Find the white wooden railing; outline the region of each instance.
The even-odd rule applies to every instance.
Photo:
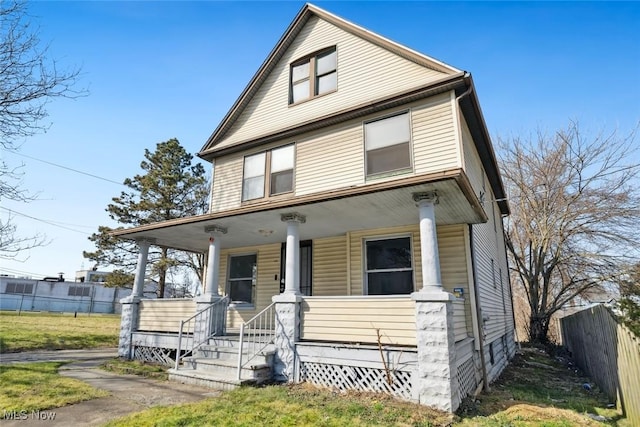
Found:
[[[272,303],[248,321],[241,324],[239,339],[239,347],[237,369],[237,379],[240,380],[242,368],[244,366],[261,352],[269,345],[273,343],[275,339],[275,303]]]

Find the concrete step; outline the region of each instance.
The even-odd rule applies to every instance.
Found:
[[[237,362],[238,354],[238,348],[210,345],[204,345],[195,350],[193,357],[200,358],[206,358],[222,360],[227,360]],[[273,358],[273,354],[275,353],[275,348],[273,345],[269,345],[254,357],[259,363],[265,363],[270,364]],[[243,348],[243,354],[248,354],[249,350],[248,348]]]
[[[196,371],[214,375],[233,376],[237,375],[237,361],[233,361],[204,358],[188,358],[184,360],[184,367],[192,369]],[[259,363],[253,360],[241,369],[241,378],[249,380],[253,380],[257,383],[261,383],[271,379],[271,364],[267,363]]]
[[[224,347],[230,347],[237,348],[239,345],[239,335],[226,335],[222,336],[214,336],[210,338],[208,344],[213,346]],[[267,343],[273,340],[273,337],[268,336],[266,337],[260,337],[255,340],[257,341]]]
[[[211,388],[212,389],[225,391],[234,389],[242,385],[256,384],[256,380],[237,380],[234,370],[233,375],[229,374],[209,373],[200,371],[187,367],[183,367],[178,370],[172,369],[174,368],[168,370],[169,376],[169,380],[179,382],[185,384],[189,384]]]

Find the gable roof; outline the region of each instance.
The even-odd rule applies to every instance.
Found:
[[[220,141],[238,118],[294,40],[312,16],[316,16],[328,22],[345,31],[355,35],[421,66],[450,75],[456,75],[464,72],[442,62],[401,45],[343,19],[307,2],[302,8],[251,80],[200,151],[199,156],[205,158],[214,148],[216,143]]]

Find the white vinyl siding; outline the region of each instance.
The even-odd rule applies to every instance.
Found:
[[[414,172],[410,170],[397,176],[375,177],[376,181],[402,178],[416,174],[432,173],[442,170],[450,170],[462,167],[459,144],[455,141],[454,120],[452,112],[450,95],[446,93],[386,112],[371,115],[300,135],[295,138],[295,196],[299,196],[337,189],[367,185],[365,174],[365,123],[400,114],[409,110],[411,127],[411,143]],[[291,140],[280,140],[261,147],[215,159],[216,166],[211,205],[213,213],[241,206],[244,157],[280,147],[284,144],[291,143]]]
[[[412,108],[413,153],[414,159],[414,173],[419,174],[448,170],[462,167],[460,147],[456,137],[456,122],[452,106],[454,93],[445,93],[427,99],[421,104]]]
[[[484,324],[485,344],[496,341],[505,335],[513,334],[512,304],[509,289],[509,279],[507,274],[506,253],[504,242],[503,227],[496,201],[490,185],[483,184],[486,179],[484,171],[466,122],[461,118],[462,127],[461,131],[464,154],[464,167],[476,195],[480,199],[482,193],[483,207],[488,218],[486,223],[473,225],[473,251],[475,258],[476,277],[482,314],[485,319]]]
[[[180,321],[184,320],[194,315],[196,311],[196,304],[194,300],[190,298],[188,299],[144,299],[140,301],[139,308],[137,331],[148,331],[174,333],[179,332]]]
[[[215,163],[215,177],[212,188],[211,203],[211,212],[218,212],[239,207],[241,204],[243,180],[243,155],[235,155],[216,158]]]
[[[308,121],[333,112],[344,111],[397,93],[428,84],[446,76],[445,74],[417,64],[332,25],[313,15],[309,20],[267,78],[239,117],[216,147],[223,148]],[[290,64],[300,58],[329,46],[337,46],[338,87],[336,91],[309,101],[290,106],[288,102],[290,79]]]
[[[348,294],[347,281],[347,252],[346,235],[334,237],[317,239],[313,239],[313,259],[312,263],[313,283],[313,291],[315,296],[339,296]]]
[[[376,344],[379,340],[384,345],[416,345],[415,302],[408,296],[387,296],[385,297],[317,297],[305,298],[301,305],[301,339],[340,342],[358,342]],[[381,334],[379,339],[377,330]]]

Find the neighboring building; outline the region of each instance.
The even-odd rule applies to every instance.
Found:
[[[79,277],[104,278],[108,272],[85,271],[76,273],[76,282],[65,281],[62,274],[41,279],[19,278],[4,275],[0,277],[0,310],[25,311],[71,312],[102,313],[120,313],[120,300],[131,295],[131,289],[105,287],[101,282],[80,280]],[[144,298],[156,298],[155,290],[151,282],[144,286]]]
[[[180,323],[202,308],[186,338],[186,349],[200,356],[213,353],[200,344],[236,347],[220,325],[212,322],[222,311],[228,333],[241,326],[255,335],[242,337],[243,348],[261,348],[240,358],[239,378],[243,376],[253,353],[266,353],[264,361],[273,370],[265,376],[287,381],[305,381],[343,389],[377,390],[453,412],[462,398],[498,376],[515,352],[513,314],[501,218],[510,212],[496,161],[471,77],[468,73],[390,41],[312,5],[305,5],[198,155],[214,165],[210,213],[114,232],[115,236],[138,241],[142,255],[138,270],[143,272],[150,243],[208,254],[204,295],[194,300],[146,302],[140,299],[141,278],[136,279],[134,296],[124,302],[120,349],[121,356],[169,361],[184,353],[176,338]],[[217,380],[200,368],[215,362],[192,358],[171,373],[173,379],[228,388],[231,380]]]

